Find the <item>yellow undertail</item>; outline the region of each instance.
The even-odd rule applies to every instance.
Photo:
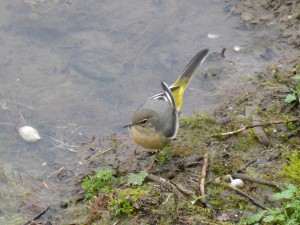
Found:
[[[176,106],[178,112],[179,112],[182,106],[184,92],[188,85],[195,72],[199,66],[204,60],[208,52],[208,49],[204,49],[196,54],[185,68],[183,72],[175,82],[170,86]]]

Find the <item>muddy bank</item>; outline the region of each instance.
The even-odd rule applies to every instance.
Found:
[[[291,45],[285,49],[299,48],[298,38],[299,20],[293,7],[300,1],[291,4],[284,1],[266,1],[257,5],[254,1],[242,1],[231,9],[230,13],[234,16],[240,16],[248,30],[261,26],[270,27],[271,32],[264,36],[270,38],[272,43],[276,44],[276,53],[280,50],[283,57],[278,61],[270,61],[270,65],[238,88],[232,90],[227,99],[212,116],[196,114],[190,118],[181,118],[181,125],[177,139],[157,157],[156,166],[148,173],[169,180],[176,186],[175,190],[161,183],[155,182],[148,177],[144,177],[142,184],[128,183],[128,176],[132,173],[136,174],[148,167],[153,154],[139,148],[135,157],[132,157],[135,147],[127,134],[114,134],[106,138],[94,139],[78,147],[80,167],[66,166],[51,177],[54,180],[59,180],[61,184],[68,186],[67,194],[63,195],[62,200],[55,205],[32,206],[31,214],[28,218],[29,224],[189,224],[233,224],[254,213],[261,208],[246,198],[227,188],[225,180],[220,184],[215,180],[229,174],[243,174],[253,178],[276,182],[282,184],[290,182],[281,166],[287,164],[291,150],[299,150],[299,122],[294,120],[300,116],[297,101],[290,104],[283,102],[293,86],[297,86],[297,81],[290,78],[300,72],[299,53],[284,52],[286,44]],[[113,188],[98,192],[89,200],[85,199],[86,193],[82,188],[83,178],[105,168],[113,169],[114,173],[109,183]],[[272,194],[277,192],[278,188],[247,180],[242,190],[250,195],[263,206],[269,207],[279,205],[271,199]],[[205,198],[200,199],[199,183],[206,153],[208,153],[208,166],[205,189],[206,193]],[[235,131],[255,123],[268,124],[257,129],[250,128],[235,134],[221,135],[227,132]],[[272,53],[267,51],[264,57],[272,59]],[[287,11],[293,16],[285,19]],[[75,178],[70,174],[76,174]],[[271,123],[275,121],[282,123]]]

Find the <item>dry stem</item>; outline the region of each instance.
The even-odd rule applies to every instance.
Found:
[[[90,158],[89,160],[91,160],[96,157],[105,153],[109,151],[114,150],[114,148],[109,148],[105,150],[97,153]]]
[[[219,135],[224,136],[231,135],[239,133],[247,129],[248,129],[261,126],[268,126],[276,124],[280,124],[292,122],[296,122],[299,121],[299,118],[295,118],[287,121],[282,120],[271,122],[255,124],[251,125],[245,126],[237,130],[229,132],[218,134],[212,135],[213,137],[216,136],[221,136]]]
[[[204,156],[203,164],[202,169],[200,181],[200,194],[203,198],[205,195],[205,180],[207,171],[208,163],[208,153],[205,153]]]
[[[147,177],[148,179],[153,181],[157,183],[168,190],[173,192],[175,195],[179,196],[179,195],[183,197],[187,195],[187,193],[183,192],[182,189],[178,189],[175,185],[170,182],[170,181],[163,178],[158,177],[152,174],[148,174]]]
[[[238,188],[230,184],[226,184],[227,187],[233,190],[237,193],[244,197],[248,198],[252,203],[259,207],[263,209],[266,209],[266,207],[261,203],[257,200],[255,199],[251,196],[244,192]]]
[[[250,175],[236,173],[232,175],[234,178],[238,178],[244,180],[250,181],[252,182],[261,184],[270,186],[278,188],[280,188],[280,184],[279,184],[275,182],[270,181],[262,179],[255,178],[248,176]]]

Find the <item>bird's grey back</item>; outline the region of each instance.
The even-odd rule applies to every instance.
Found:
[[[139,120],[138,116],[142,115],[153,116],[154,120],[154,123],[156,131],[161,131],[167,137],[172,137],[175,131],[175,127],[173,119],[172,110],[171,104],[168,102],[163,100],[157,99],[149,99],[143,104],[142,104],[140,108],[136,110],[136,111],[133,115],[133,121],[135,120]]]

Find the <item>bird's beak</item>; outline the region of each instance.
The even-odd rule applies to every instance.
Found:
[[[134,123],[129,123],[124,126],[122,127],[124,128],[128,128],[126,127],[130,128],[133,124]]]

